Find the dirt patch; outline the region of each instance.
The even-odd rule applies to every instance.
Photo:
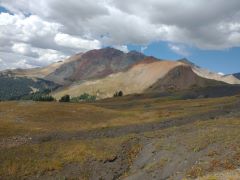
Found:
[[[86,162],[82,163],[78,163],[76,162],[65,164],[63,168],[59,171],[53,171],[47,172],[44,174],[38,174],[35,176],[30,177],[29,179],[40,179],[44,180],[49,179],[87,179],[92,180],[109,179],[118,179],[126,173],[129,169],[133,160],[140,149],[140,147],[139,149],[140,143],[138,138],[131,138],[131,139],[123,143],[119,152],[114,156],[110,158],[106,159],[100,161],[92,158],[87,159]]]

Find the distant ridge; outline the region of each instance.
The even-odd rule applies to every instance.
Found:
[[[222,75],[218,73],[213,72],[206,69],[200,67],[196,65],[187,59],[185,58],[179,60],[178,61],[191,66],[193,71],[199,76],[204,78],[223,82],[230,84],[240,84],[240,78],[237,78],[236,76],[232,75]],[[240,75],[238,76],[240,77]]]
[[[97,96],[98,99],[112,97],[115,92],[121,90],[126,94],[133,94],[138,93],[153,92],[180,91],[186,89],[205,87],[226,84],[240,84],[239,74],[224,76],[200,67],[185,58],[177,61],[158,59],[154,57],[145,55],[137,51],[132,51],[125,53],[119,50],[107,46],[106,48],[93,50],[83,53],[76,54],[62,61],[62,60],[52,64],[46,67],[29,69],[23,69],[7,70],[0,72],[0,75],[8,76],[12,78],[41,79],[62,86],[51,93],[57,98],[59,98],[66,94],[73,96],[78,96],[85,92]],[[21,86],[15,86],[13,82],[12,85],[16,90]],[[30,82],[31,86],[35,86],[33,82]]]
[[[240,73],[237,73],[233,74],[233,76],[239,79],[240,79]]]

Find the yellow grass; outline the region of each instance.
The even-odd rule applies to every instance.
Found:
[[[0,140],[10,137],[25,135],[32,136],[42,133],[63,132],[75,132],[83,130],[90,130],[120,126],[127,126],[133,124],[142,124],[151,122],[164,121],[171,118],[191,116],[215,110],[220,109],[225,105],[230,105],[235,103],[239,97],[229,97],[225,98],[186,100],[170,100],[166,98],[134,100],[130,101],[124,98],[106,100],[93,103],[59,103],[55,102],[49,103],[21,101],[17,102],[0,102]],[[22,177],[54,171],[59,171],[67,164],[76,162],[83,163],[90,158],[99,161],[113,158],[121,148],[121,144],[138,135],[127,135],[114,138],[101,138],[90,140],[73,140],[65,141],[63,140],[44,142],[36,144],[25,144],[9,148],[0,148],[0,177]],[[239,130],[240,122],[238,118],[234,117],[227,117],[229,118],[211,119],[205,121],[192,123],[181,127],[172,127],[157,131],[145,133],[144,136],[150,138],[159,138],[159,142],[156,142],[156,147],[166,150],[172,151],[177,147],[179,142],[186,147],[188,151],[198,153],[212,144],[219,143],[224,147],[234,147],[236,153],[232,156],[225,159],[221,159],[220,163],[213,162],[208,164],[212,168],[206,169],[200,165],[192,167],[188,172],[193,176],[201,176],[209,172],[213,172],[218,168],[231,169],[240,159],[240,134]],[[139,144],[134,148],[128,151],[129,164],[132,162],[141,148]],[[164,159],[154,164],[151,164],[145,169],[150,170],[163,167],[170,160]],[[166,143],[164,139],[170,136],[176,136],[176,141]],[[214,158],[219,152],[208,151],[208,155]]]

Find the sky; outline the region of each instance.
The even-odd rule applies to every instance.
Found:
[[[169,59],[174,60],[186,58],[200,66],[216,72],[220,72],[226,74],[240,72],[240,0],[196,0],[192,1],[186,0],[87,0],[70,0],[66,1],[54,0],[0,0],[0,70],[16,68],[28,68],[45,66],[49,64],[66,58],[76,53],[110,46],[121,50],[125,52],[136,50],[161,59]]]

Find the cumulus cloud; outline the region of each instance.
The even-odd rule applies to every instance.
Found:
[[[101,47],[101,43],[97,40],[89,40],[83,39],[80,37],[72,36],[67,34],[59,33],[57,33],[54,39],[57,44],[64,47],[73,48],[79,50],[83,50],[95,49],[99,49]]]
[[[88,50],[100,48],[101,44],[98,40],[85,38],[80,37],[62,33],[61,31],[62,25],[56,22],[49,22],[43,19],[36,15],[24,16],[26,15],[18,14],[0,13],[0,56],[2,60],[0,63],[0,70],[5,69],[18,68],[26,68],[42,66],[47,65],[54,62],[67,57],[75,53],[86,51]]]
[[[14,45],[13,43],[12,50],[12,51],[16,53],[17,54],[19,54],[32,57],[38,57],[38,54],[32,50],[32,49],[29,44],[19,43],[15,43]]]
[[[1,13],[0,17],[0,55],[7,65],[9,60],[1,55],[3,53],[7,53],[14,54],[14,56],[25,57],[26,64],[34,59],[37,62],[41,61],[50,62],[49,60],[43,60],[48,57],[38,52],[43,51],[55,51],[49,54],[55,54],[49,59],[67,56],[75,53],[107,46],[112,46],[127,51],[126,44],[135,44],[145,46],[154,41],[165,41],[169,42],[169,48],[176,53],[187,56],[186,46],[194,46],[201,49],[213,49],[217,50],[240,46],[240,0],[231,0],[227,1],[223,0],[197,0],[193,1],[185,0],[137,0],[101,0],[70,0],[66,1],[52,0],[0,0],[0,5],[12,13]]]

